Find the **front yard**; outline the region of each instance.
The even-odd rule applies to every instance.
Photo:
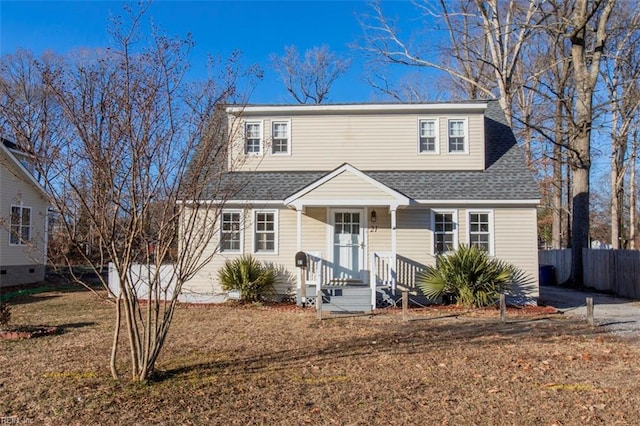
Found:
[[[81,289],[74,291],[40,293],[12,299],[12,323],[59,325],[64,333],[30,340],[0,341],[0,419],[38,424],[365,424],[558,424],[639,424],[640,410],[635,397],[640,394],[640,347],[636,341],[621,340],[559,315],[536,313],[515,316],[510,311],[508,324],[500,324],[498,311],[476,314],[438,309],[413,310],[410,322],[403,322],[397,313],[316,321],[314,312],[270,307],[179,306],[159,367],[159,379],[146,385],[112,381],[108,369],[113,311],[112,305]]]

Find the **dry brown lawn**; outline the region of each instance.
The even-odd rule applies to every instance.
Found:
[[[316,320],[313,312],[269,307],[179,306],[161,362],[157,379],[147,384],[111,380],[108,369],[113,307],[87,291],[52,291],[13,300],[13,323],[60,325],[64,333],[30,340],[0,341],[0,419],[38,424],[88,425],[93,424],[323,424],[365,425],[374,424],[502,424],[517,425],[640,424],[640,347],[637,342],[619,339],[556,314],[508,312],[509,323],[501,325],[497,311],[471,312],[436,309],[413,310],[407,323],[394,311],[372,316]],[[120,369],[128,368],[124,357]]]

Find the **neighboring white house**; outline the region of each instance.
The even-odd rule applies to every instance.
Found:
[[[279,295],[295,294],[301,303],[303,277],[306,283],[306,295],[314,296],[319,285],[336,310],[344,295],[343,309],[365,310],[375,308],[376,302],[405,288],[416,295],[415,272],[435,263],[436,254],[455,250],[461,244],[476,244],[486,249],[491,255],[517,265],[529,274],[536,285],[516,288],[512,297],[534,302],[538,295],[538,275],[536,209],[540,194],[497,101],[480,102],[472,101],[458,103],[298,105],[260,105],[228,108],[231,135],[236,135],[229,154],[229,164],[242,164],[225,174],[220,184],[229,196],[220,217],[219,240],[211,242],[211,250],[219,249],[220,253],[193,279],[185,284],[182,293],[217,296],[223,294],[216,273],[226,260],[246,253],[281,267],[284,272],[277,288]],[[307,254],[308,266],[303,276],[295,265],[295,254],[301,251]],[[348,300],[350,294],[365,295],[365,306]]]
[[[16,145],[2,138],[0,142],[0,287],[4,287],[32,283],[44,280],[47,248],[47,222],[49,202],[46,192],[33,176],[33,164],[29,155],[17,149]]]

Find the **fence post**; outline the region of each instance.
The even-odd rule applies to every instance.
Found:
[[[502,323],[506,323],[506,299],[505,294],[501,293],[500,296],[500,319]]]
[[[591,297],[587,297],[586,300],[587,317],[587,321],[590,326],[594,326],[594,311],[593,298]]]
[[[402,293],[402,316],[404,322],[408,321],[408,292],[409,291],[405,290]]]
[[[322,320],[322,290],[318,287],[316,298],[316,311],[317,318],[318,320]]]

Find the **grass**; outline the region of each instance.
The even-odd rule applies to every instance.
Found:
[[[13,323],[60,325],[63,334],[22,341],[0,341],[0,415],[38,424],[343,424],[347,425],[390,424],[639,424],[640,408],[634,400],[639,393],[640,347],[635,341],[623,340],[559,315],[509,312],[509,323],[501,324],[496,310],[470,311],[423,309],[413,311],[409,322],[402,322],[396,311],[370,317],[365,316],[317,321],[312,311],[251,306],[179,306],[161,362],[157,379],[147,384],[111,380],[107,366],[112,323],[112,306],[88,291],[45,292],[12,299]],[[120,368],[127,369],[125,357]]]

